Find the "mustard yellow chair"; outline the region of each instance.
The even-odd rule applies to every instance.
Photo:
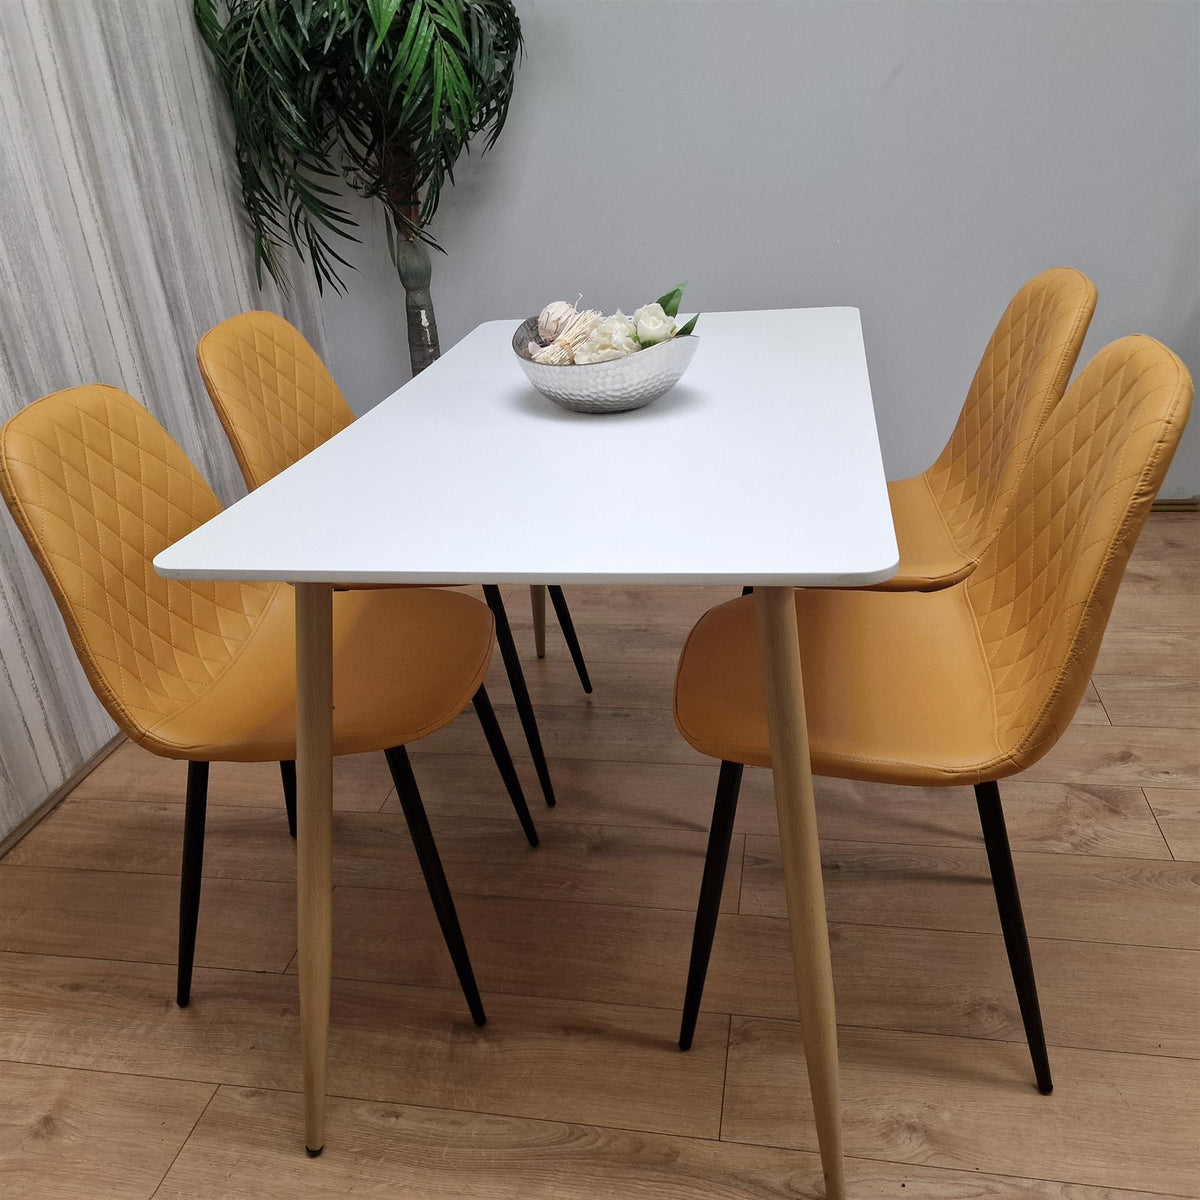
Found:
[[[203,378],[249,489],[257,488],[349,425],[355,416],[324,363],[296,328],[278,314],[255,310],[228,319],[208,331],[199,341],[196,355]],[[496,621],[498,643],[529,749],[547,805],[556,802],[536,720],[499,587],[485,584],[484,595]],[[562,588],[551,586],[548,592],[585,693],[593,690]],[[543,639],[539,633],[538,653],[543,656]]]
[[[1133,336],[1112,343],[1093,358],[1038,432],[1003,519],[975,571],[954,586],[932,592],[803,590],[796,593],[813,772],[839,778],[921,786],[974,785],[1007,950],[1039,1088],[1048,1093],[1052,1086],[1033,973],[997,782],[1032,765],[1052,747],[1069,724],[1085,691],[1122,573],[1182,432],[1191,405],[1192,381],[1176,356],[1150,337]],[[753,599],[741,598],[712,609],[693,628],[678,664],[674,709],[679,730],[692,747],[722,762],[694,938],[680,1044],[691,1045],[711,948],[743,765],[771,766]]]
[[[286,584],[167,580],[153,570],[154,555],[221,511],[217,498],[176,443],[139,403],[114,387],[91,385],[63,390],[27,406],[0,429],[0,491],[50,586],[90,684],[110,715],[131,740],[159,756],[189,761],[181,890],[177,1001],[188,1004],[199,906],[209,762],[295,760],[294,590]],[[431,898],[473,1017],[481,1025],[485,1018],[459,922],[404,746],[448,725],[472,700],[515,785],[516,777],[482,685],[494,647],[493,620],[484,604],[460,592],[413,589],[338,593],[334,609],[334,755],[384,750]],[[509,792],[531,842],[537,838],[518,786]]]
[[[1037,432],[1064,394],[1095,308],[1097,292],[1090,279],[1077,270],[1061,267],[1044,271],[1025,284],[1011,300],[989,340],[951,437],[935,462],[922,474],[888,484],[900,555],[898,574],[876,587],[891,591],[934,590],[951,585],[970,574],[998,532],[1015,482],[1027,462]]]
[[[1037,431],[1062,397],[1084,341],[1096,305],[1097,291],[1089,277],[1072,268],[1058,267],[1043,271],[1020,288],[996,325],[978,367],[951,437],[935,462],[924,473],[888,484],[900,558],[897,574],[873,589],[892,591],[931,591],[952,585],[971,573],[999,530],[1013,487],[1027,460]]]

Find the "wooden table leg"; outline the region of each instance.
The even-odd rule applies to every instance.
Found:
[[[540,659],[545,657],[546,615],[546,585],[530,585],[531,606],[534,630],[535,648],[536,656]]]
[[[331,879],[332,795],[332,587],[324,583],[296,584],[297,716],[297,900],[298,954],[306,1148],[313,1157],[323,1150],[332,962],[332,883]]]
[[[806,1059],[827,1200],[845,1200],[845,1185],[834,994],[811,769],[793,589],[789,587],[755,587],[757,620],[764,671],[769,731],[792,951]]]

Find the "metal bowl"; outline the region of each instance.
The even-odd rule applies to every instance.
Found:
[[[682,377],[698,346],[698,338],[692,335],[673,338],[612,361],[590,364],[551,365],[535,363],[529,356],[528,343],[537,340],[538,317],[531,317],[521,324],[514,335],[512,345],[522,369],[531,384],[554,403],[572,411],[588,413],[615,413],[643,407],[669,391]]]

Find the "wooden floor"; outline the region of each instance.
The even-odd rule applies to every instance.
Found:
[[[597,690],[584,698],[554,628],[547,661],[534,660],[525,589],[510,589],[512,610],[561,799],[555,811],[535,806],[543,845],[527,848],[472,719],[464,718],[413,754],[488,1009],[486,1028],[470,1024],[430,911],[381,755],[337,763],[333,1096],[326,1154],[312,1161],[302,1153],[291,844],[272,767],[214,766],[194,1005],[184,1012],[172,1003],[184,768],[124,745],[0,863],[0,1196],[73,1200],[291,1200],[342,1197],[549,1200],[728,1200],[819,1196],[819,1174],[788,963],[773,807],[766,773],[749,771],[704,1010],[690,1054],[674,1047],[715,769],[680,740],[669,713],[673,665],[690,622],[729,591],[572,589],[568,592]],[[1060,746],[1004,792],[1058,1087],[1047,1099],[1033,1088],[969,789],[917,790],[821,781],[818,790],[838,998],[851,1188],[854,1200],[1105,1200],[1200,1196],[1200,920],[1200,516],[1155,515],[1124,582],[1088,699]],[[498,705],[514,750],[524,748],[510,708]],[[498,674],[492,698],[509,699]]]

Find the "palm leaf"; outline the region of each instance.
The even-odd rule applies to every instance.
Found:
[[[389,236],[418,237],[436,246],[427,229],[459,156],[478,135],[485,151],[493,145],[505,123],[522,48],[520,22],[511,0],[224,0],[193,0],[196,23],[229,101],[236,136],[235,153],[260,283],[264,269],[286,287],[280,248],[288,244],[309,263],[319,286],[342,287],[342,270],[350,265],[334,247],[338,239],[354,239],[355,221],[338,201],[337,179],[384,204],[389,214]]]
[[[389,30],[400,6],[400,0],[367,0],[367,9],[375,30],[376,37],[375,48],[376,52],[381,47],[386,39]]]

